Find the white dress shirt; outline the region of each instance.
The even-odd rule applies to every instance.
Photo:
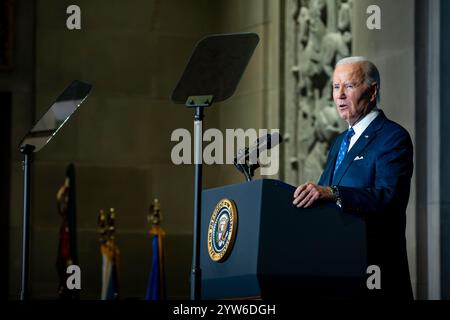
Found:
[[[362,119],[358,122],[352,127],[349,126],[349,128],[353,128],[353,129],[355,133],[352,137],[350,141],[348,151],[349,151],[359,138],[362,134],[376,117],[379,115],[380,111],[378,108],[375,108],[370,112]]]

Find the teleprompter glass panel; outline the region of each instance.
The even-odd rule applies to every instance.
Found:
[[[83,102],[88,95],[92,87],[91,85],[77,80],[75,80],[68,86],[47,111],[22,140],[20,144],[20,150],[26,145],[34,146],[34,152],[36,152],[43,148],[52,138],[75,111]]]

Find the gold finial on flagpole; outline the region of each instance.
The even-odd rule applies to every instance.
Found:
[[[103,209],[100,209],[99,212],[98,220],[98,224],[99,242],[103,244],[107,242],[107,232],[106,215]]]
[[[155,226],[159,226],[161,222],[162,218],[162,216],[160,210],[160,203],[159,199],[155,198],[150,206],[149,211],[149,215],[148,213],[147,219],[151,226],[151,227]]]
[[[107,213],[106,214],[104,209],[100,209],[99,211],[98,222],[98,227],[99,239],[102,244],[104,244],[111,241],[114,241],[115,237],[115,232],[116,230],[115,225],[116,213],[114,208],[110,208],[109,212]]]
[[[115,210],[114,208],[110,208],[110,210],[107,219],[108,241],[114,241],[115,237],[115,230],[116,232],[115,223],[116,215]]]

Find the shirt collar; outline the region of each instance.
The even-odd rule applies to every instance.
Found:
[[[374,108],[373,110],[369,112],[366,116],[354,125],[353,127],[349,126],[349,128],[353,128],[355,132],[355,136],[357,136],[361,135],[370,124],[378,115],[381,111],[377,108]]]

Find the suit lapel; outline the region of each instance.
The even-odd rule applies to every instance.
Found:
[[[334,179],[330,179],[334,185],[339,185],[340,182],[345,173],[353,162],[356,156],[360,155],[360,154],[373,140],[376,136],[377,132],[382,126],[386,118],[382,110],[376,119],[369,125],[356,142],[351,149],[345,156],[343,161],[337,171]]]

